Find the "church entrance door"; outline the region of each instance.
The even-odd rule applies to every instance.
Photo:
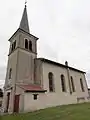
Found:
[[[19,112],[19,103],[20,95],[15,95],[14,106],[14,112],[17,113]]]

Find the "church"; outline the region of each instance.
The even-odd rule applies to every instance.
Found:
[[[68,104],[74,104],[83,102],[87,102],[89,101],[89,97],[87,84],[85,76],[85,72],[69,66],[67,60],[64,65],[51,60],[43,58],[37,58],[37,42],[39,38],[38,38],[30,33],[28,19],[27,11],[27,7],[25,4],[25,6],[20,24],[19,28],[16,31],[11,37],[9,40],[10,44],[9,52],[8,57],[7,69],[5,82],[4,89],[3,105],[4,112],[12,113],[14,112],[18,113],[22,112],[26,112],[33,111],[46,108],[49,107],[58,106]]]

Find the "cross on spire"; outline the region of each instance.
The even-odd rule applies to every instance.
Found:
[[[25,0],[25,8],[27,4],[27,0]]]
[[[27,0],[25,0],[25,6],[22,17],[19,28],[29,33],[30,33],[29,28],[28,17],[27,13],[27,9],[26,4],[27,4]]]

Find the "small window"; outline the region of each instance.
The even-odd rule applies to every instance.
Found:
[[[71,75],[71,83],[72,91],[75,92],[75,88],[73,78]]]
[[[34,94],[33,97],[34,100],[38,100],[37,99],[38,94]]]
[[[62,92],[66,92],[66,90],[65,79],[64,75],[61,75],[61,82],[62,88]]]
[[[29,41],[29,50],[32,51],[32,43],[33,42]]]
[[[9,74],[9,79],[13,78],[12,77],[12,69],[10,67]]]
[[[86,91],[84,89],[84,87],[83,82],[81,78],[80,79],[80,83],[82,92]]]
[[[28,49],[28,41],[29,40],[25,39],[25,48]]]

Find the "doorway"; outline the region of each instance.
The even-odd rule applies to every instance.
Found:
[[[20,95],[15,95],[14,106],[14,112],[17,113],[19,112],[19,103]]]

